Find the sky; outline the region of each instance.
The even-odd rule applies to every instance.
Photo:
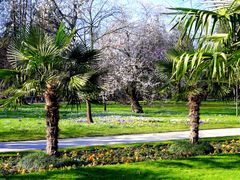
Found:
[[[146,8],[147,7],[154,8],[155,10],[158,9],[154,12],[159,12],[159,14],[168,12],[170,11],[166,8],[180,7],[193,8],[202,8],[203,4],[200,2],[204,2],[200,0],[109,0],[111,1],[122,6],[126,7],[126,9],[130,14],[132,18],[132,20],[139,20],[143,11],[143,9],[140,4],[144,4]],[[172,22],[173,16],[162,15],[162,19],[163,25],[164,23],[168,30],[171,29],[172,25],[171,20]]]
[[[191,4],[194,8],[195,7],[199,5],[199,0],[126,0],[127,1],[131,4],[137,4],[137,2],[140,2],[148,4],[153,4],[157,6],[170,7],[191,7]],[[125,0],[123,0],[121,0],[123,1]]]
[[[113,2],[126,5],[127,6],[130,8],[135,9],[139,7],[139,2],[145,4],[153,4],[154,6],[167,8],[168,7],[190,7],[197,8],[202,5],[201,4],[199,0],[112,0]]]
[[[166,8],[180,7],[195,8],[200,8],[204,5],[200,2],[204,2],[200,0],[110,0],[114,3],[122,5],[127,8],[130,14],[131,12],[133,19],[138,19],[141,14],[141,4],[143,4],[147,6],[145,7],[150,7],[159,10],[159,13],[163,13],[168,12],[170,11]],[[165,21],[167,24],[171,21],[170,19],[172,18],[168,17]]]

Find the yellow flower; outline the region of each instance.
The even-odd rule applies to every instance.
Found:
[[[26,169],[22,169],[21,174],[25,174],[26,173]]]
[[[90,161],[93,161],[94,159],[94,155],[92,155],[88,157],[89,162]]]
[[[78,151],[72,151],[72,157],[76,157],[78,153],[76,152]]]
[[[98,158],[102,158],[104,155],[101,153],[102,154],[98,154]]]
[[[3,168],[4,170],[8,170],[9,168],[9,164],[3,164]]]
[[[229,148],[232,146],[228,145],[226,147],[227,149],[231,149]]]
[[[139,161],[140,157],[139,159],[139,156],[136,156],[135,160],[136,158],[136,161]]]
[[[53,168],[53,164],[50,164],[49,167],[49,169],[52,169]]]

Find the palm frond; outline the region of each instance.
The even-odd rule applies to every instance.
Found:
[[[91,75],[91,74],[88,73],[83,75],[82,74],[80,75],[75,75],[71,77],[70,76],[69,89],[74,89],[80,91],[81,91],[81,90],[86,84]]]
[[[96,61],[99,57],[99,51],[95,50],[91,50],[80,44],[79,44],[75,46],[71,49],[70,50],[68,57],[70,59],[76,63],[81,65],[84,64],[91,64],[96,63]]]
[[[0,69],[0,79],[2,79],[12,77],[20,73],[16,70],[4,69]]]
[[[17,105],[21,103],[21,98],[23,98],[25,94],[25,93],[26,92],[21,89],[16,89],[10,88],[4,92],[6,93],[8,91],[9,93],[11,89],[11,93],[4,97],[8,97],[4,99],[0,99],[0,104],[3,104],[0,106],[7,108],[16,108]]]
[[[58,49],[65,49],[70,43],[75,32],[75,28],[73,29],[71,33],[68,33],[66,28],[63,23],[61,23],[57,32],[55,39],[56,47],[57,45]]]

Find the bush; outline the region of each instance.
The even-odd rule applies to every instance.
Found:
[[[214,152],[214,148],[213,147],[210,143],[206,142],[200,142],[197,144],[191,144],[190,142],[186,141],[178,141],[180,142],[176,142],[169,147],[168,151],[172,154],[174,154],[178,156],[187,156],[200,155],[204,155],[209,154]]]
[[[44,153],[32,153],[25,156],[19,161],[18,166],[19,168],[27,170],[29,172],[34,171],[38,171],[42,169],[49,169],[49,167],[54,167],[58,164],[59,160],[54,156],[50,156]]]

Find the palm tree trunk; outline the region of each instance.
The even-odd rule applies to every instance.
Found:
[[[54,84],[47,84],[47,89],[45,93],[45,97],[46,121],[46,126],[47,140],[47,145],[46,150],[48,155],[58,155],[58,138],[59,130],[58,126],[59,118],[59,107],[56,89],[56,85]]]
[[[94,123],[93,118],[92,120],[92,115],[91,104],[90,100],[86,99],[86,105],[87,113],[86,111],[87,115],[87,122],[90,123]]]
[[[200,104],[201,102],[200,95],[189,95],[188,100],[189,109],[190,127],[190,141],[193,145],[194,144],[198,143],[199,137],[199,129],[200,111]]]

